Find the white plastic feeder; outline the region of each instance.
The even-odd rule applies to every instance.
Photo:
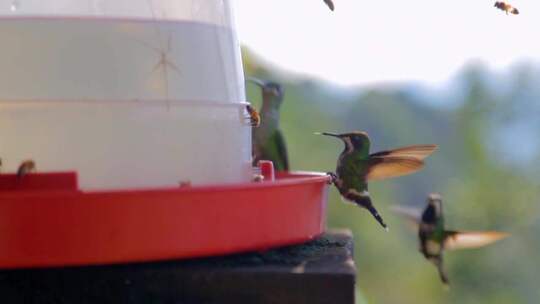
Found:
[[[230,0],[0,0],[0,40],[2,44],[0,64],[0,157],[3,163],[2,172],[14,172],[23,159],[34,159],[38,172],[63,171],[77,171],[81,190],[178,186],[182,182],[205,184],[245,182],[250,179],[251,161],[250,129],[243,117],[245,96],[239,44],[236,38]]]

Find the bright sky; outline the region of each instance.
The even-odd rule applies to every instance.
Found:
[[[519,9],[521,15],[508,15],[493,7],[495,0],[334,0],[336,7],[334,12],[329,11],[322,0],[235,0],[236,18],[241,41],[264,58],[282,68],[323,78],[341,84],[366,84],[416,80],[432,84],[439,84],[445,82],[466,63],[472,60],[480,60],[495,69],[502,69],[514,63],[529,60],[540,63],[540,0],[511,0],[513,5]]]

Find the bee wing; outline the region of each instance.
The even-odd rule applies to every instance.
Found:
[[[403,147],[391,150],[387,150],[371,154],[370,157],[386,157],[390,156],[395,157],[408,157],[417,159],[422,160],[432,154],[439,146],[431,144],[429,145],[415,145]]]
[[[423,168],[424,164],[422,160],[410,157],[402,157],[384,156],[382,157],[370,157],[368,163],[368,167],[366,176],[365,176],[367,180],[380,180],[410,174],[415,172]]]
[[[511,234],[493,231],[467,231],[463,232],[459,231],[446,231],[446,236],[444,242],[444,248],[450,250],[476,248],[482,247],[497,241],[506,238]]]
[[[324,0],[324,3],[328,6],[331,11],[334,11],[334,4],[332,0]]]
[[[421,219],[421,215],[422,211],[418,209],[414,208],[395,205],[391,206],[390,210],[393,212],[406,219],[406,221],[409,227],[414,230],[417,230]]]

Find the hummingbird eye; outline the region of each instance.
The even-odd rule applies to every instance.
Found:
[[[361,138],[357,137],[358,136],[353,136],[352,138],[352,142],[355,148],[361,148],[363,143],[362,142]]]
[[[264,89],[266,92],[267,93],[277,97],[281,96],[282,94],[281,86],[280,85],[276,83],[271,82],[267,84]]]

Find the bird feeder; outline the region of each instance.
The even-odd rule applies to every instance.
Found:
[[[2,161],[0,186],[0,268],[113,263],[202,256],[265,248],[306,240],[322,232],[327,189],[325,176],[299,173],[277,174],[275,181],[252,183],[251,146],[251,127],[246,121],[244,83],[239,45],[230,0],[48,0],[0,0],[0,39],[2,46],[0,81],[0,157]],[[18,165],[29,158],[36,163],[37,171],[20,178],[15,175]],[[268,178],[274,173],[262,168]]]

